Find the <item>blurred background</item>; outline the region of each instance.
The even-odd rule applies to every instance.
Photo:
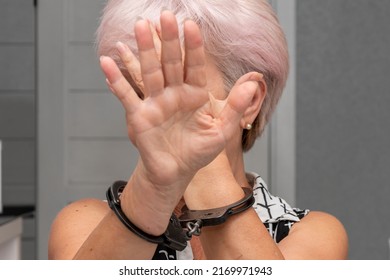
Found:
[[[390,61],[390,1],[384,0],[272,0],[288,38],[292,63],[290,79],[280,105],[268,129],[251,154],[247,156],[248,170],[259,172],[268,182],[272,191],[298,207],[329,212],[339,218],[345,226],[350,238],[350,259],[389,259],[390,169],[390,124],[390,80],[388,76]],[[6,252],[17,250],[8,258],[47,259],[47,241],[51,223],[58,211],[71,201],[86,197],[104,198],[106,187],[114,180],[127,179],[136,161],[137,155],[127,139],[122,107],[107,91],[94,49],[94,35],[105,0],[0,0],[0,106],[1,176],[0,258],[7,258]]]

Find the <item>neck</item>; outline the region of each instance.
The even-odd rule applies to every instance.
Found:
[[[233,175],[238,184],[243,187],[247,186],[248,184],[246,177],[246,173],[243,153],[241,145],[241,138],[240,138],[232,145],[227,147],[226,150],[227,159],[228,159]]]
[[[246,173],[243,155],[242,153],[236,153],[234,154],[228,154],[228,160],[230,164],[232,171],[234,177],[239,184],[240,186],[244,187],[248,185],[248,183],[246,177]]]

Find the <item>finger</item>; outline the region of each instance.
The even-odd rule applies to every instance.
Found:
[[[139,20],[135,26],[135,32],[139,53],[139,60],[141,68],[141,74],[144,85],[145,97],[158,94],[163,92],[164,86],[164,79],[160,61],[157,54],[154,44],[153,37],[149,25],[148,21],[144,20]]]
[[[184,23],[185,49],[185,60],[184,64],[185,78],[185,83],[201,87],[205,87],[207,82],[205,70],[206,61],[205,56],[203,45],[202,37],[199,28],[195,22],[188,20]]]
[[[116,47],[119,53],[119,55],[128,72],[129,73],[131,78],[134,82],[136,87],[145,95],[144,84],[142,78],[141,71],[141,67],[139,61],[133,53],[129,48],[129,47],[121,42],[117,42]]]
[[[161,62],[161,40],[160,36],[158,32],[158,27],[153,25],[150,21],[149,25],[152,35],[155,48],[158,58]]]
[[[245,111],[250,105],[256,92],[260,89],[259,82],[263,75],[255,72],[251,72],[241,77],[236,83],[233,87],[229,94],[227,98],[226,103],[219,117],[222,123],[225,128],[224,130],[225,136],[230,137],[229,133],[234,133],[235,129],[240,122],[241,118]]]
[[[137,58],[127,45],[121,42],[117,42],[116,46],[120,57],[126,68],[132,80],[144,97],[145,95],[144,84],[142,78],[141,71],[141,67],[138,59]],[[161,60],[161,40],[158,34],[157,29],[150,21],[149,25],[152,35],[154,44],[157,54],[159,60]]]
[[[181,47],[179,37],[178,27],[175,15],[169,11],[163,11],[160,19],[161,27],[161,61],[164,73],[165,85],[168,86],[181,85],[183,82],[183,67],[182,60]]]
[[[140,100],[136,93],[125,78],[120,70],[114,61],[110,57],[102,56],[100,59],[100,64],[103,71],[107,79],[107,83],[114,94],[120,101],[125,109],[125,110],[129,112],[133,111],[135,107],[139,105]]]

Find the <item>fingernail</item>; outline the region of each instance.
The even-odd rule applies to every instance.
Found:
[[[106,83],[111,92],[115,93],[115,91],[110,81],[106,78]]]
[[[249,80],[258,82],[263,78],[263,74],[257,72],[253,73],[250,77]]]
[[[122,54],[125,54],[127,50],[125,44],[121,43],[123,42],[118,41],[116,44],[116,47],[118,51]]]

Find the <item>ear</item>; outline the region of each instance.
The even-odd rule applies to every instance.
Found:
[[[252,124],[255,120],[259,113],[266,95],[267,93],[267,85],[262,75],[261,79],[259,79],[258,84],[259,85],[255,93],[252,98],[251,102],[249,106],[245,111],[242,117],[240,122],[240,126],[244,129],[246,128],[248,124]]]

